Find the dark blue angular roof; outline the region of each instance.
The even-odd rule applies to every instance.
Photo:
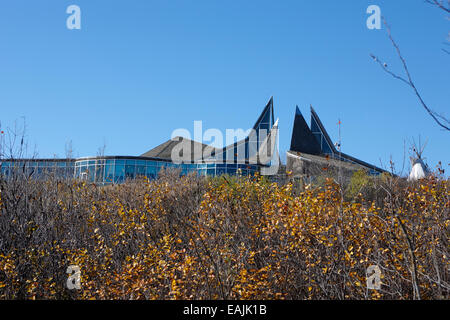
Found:
[[[298,152],[302,152],[310,154],[318,155],[322,154],[320,146],[316,139],[312,133],[298,107],[296,105],[296,110],[293,127],[292,134],[290,150]]]
[[[376,172],[384,172],[385,170],[339,151],[335,147],[331,139],[317,114],[311,105],[310,107],[311,113],[311,127],[308,126],[297,105],[296,109],[291,141],[291,146],[289,150],[307,154],[325,156],[327,155],[339,160],[358,164]]]

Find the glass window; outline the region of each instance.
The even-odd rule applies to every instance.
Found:
[[[146,169],[146,171],[145,175],[149,178],[156,178],[157,173],[159,169],[157,167],[153,166],[147,166]]]
[[[88,181],[93,182],[95,181],[95,166],[90,166],[86,167],[88,168]]]
[[[125,173],[125,165],[123,164],[117,164],[117,161],[116,163],[114,173],[115,173],[114,178],[115,182],[118,183],[122,182],[124,181]]]
[[[105,167],[105,179],[104,179],[106,183],[112,183],[114,180],[114,165],[108,164],[106,164]]]
[[[136,160],[132,160],[128,159],[127,161],[126,159],[126,165],[131,166],[135,166],[136,164]]]
[[[325,139],[321,139],[323,140],[322,143],[322,152],[326,154],[332,154],[332,151],[329,146]]]
[[[216,170],[216,174],[217,176],[221,175],[226,174],[226,169],[222,168],[217,168]]]
[[[146,172],[146,167],[142,165],[138,165],[137,167],[136,165],[136,175],[139,176],[144,176]]]
[[[127,164],[125,167],[125,178],[129,178],[133,179],[135,176],[135,167],[136,169],[135,165],[131,165]]]
[[[95,169],[96,170],[95,177],[95,181],[98,182],[103,182],[104,178],[104,166],[102,165],[97,165]]]

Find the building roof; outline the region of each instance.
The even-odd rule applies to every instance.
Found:
[[[177,156],[184,159],[189,159],[189,161],[197,161],[209,157],[215,153],[218,149],[208,145],[183,137],[178,136],[173,138],[142,154],[141,157],[149,157],[163,159],[168,160],[172,160],[172,152],[178,152]],[[182,154],[184,150],[190,150],[190,156]],[[179,148],[178,150],[174,150],[175,147]],[[198,151],[201,150],[201,153]]]
[[[320,145],[312,133],[299,109],[296,105],[296,110],[293,127],[292,134],[290,150],[300,152],[305,152],[310,154],[321,155],[321,150]]]
[[[259,150],[264,144],[268,142],[272,145],[270,136],[274,136],[273,141],[277,139],[278,127],[274,128],[274,116],[273,97],[271,97],[255,123],[250,134],[245,138],[222,148],[215,153],[215,159],[230,162],[247,162],[256,163],[264,165],[267,164],[267,156],[274,155],[272,150],[267,150],[267,146],[264,152],[268,153],[261,157],[262,151]]]
[[[367,167],[359,164],[355,163],[348,162],[333,158],[327,155],[315,155],[304,153],[297,152],[293,151],[287,151],[287,157],[299,158],[300,160],[309,161],[326,166],[341,167],[346,169],[355,171],[359,170],[368,169]]]
[[[321,141],[319,142],[321,147],[322,153],[329,153],[334,154],[338,152],[335,148],[333,143],[330,137],[320,119],[315,111],[312,106],[310,106],[311,116],[311,131],[315,134],[317,139],[321,135]],[[325,150],[327,146],[329,150]],[[319,130],[318,132],[315,130]]]
[[[336,149],[330,137],[316,112],[315,111],[312,106],[310,107],[311,113],[311,129],[306,123],[297,105],[292,135],[290,151],[296,152],[313,156],[318,156],[321,158],[311,158],[311,160],[318,160],[325,159],[324,156],[327,155],[337,161],[342,161],[364,167],[377,172],[385,172],[385,170],[337,150]]]
[[[270,149],[277,136],[277,125],[274,131],[274,118],[273,97],[271,97],[255,123],[251,134],[243,139],[222,148],[217,148],[195,141],[182,137],[175,137],[142,154],[141,157],[149,157],[169,160],[173,160],[172,153],[180,157],[183,162],[190,161],[197,161],[206,160],[211,161],[242,162],[246,163],[258,159],[256,163],[263,165],[271,161],[258,161],[266,157],[261,157],[259,150],[262,145],[266,145],[264,151],[269,155],[273,155],[273,150]],[[182,155],[183,150],[189,150],[191,155]]]
[[[272,127],[274,123],[274,115],[273,100],[273,96],[272,96],[255,123],[253,127],[253,129],[257,130],[261,125],[261,123],[266,122],[270,124],[270,127]]]

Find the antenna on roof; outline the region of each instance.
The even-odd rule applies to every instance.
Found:
[[[338,142],[335,143],[335,146],[338,151],[341,152],[341,123],[342,123],[339,118],[338,121],[338,126],[339,138]]]

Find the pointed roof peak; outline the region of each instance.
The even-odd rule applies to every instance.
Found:
[[[273,106],[273,96],[272,96],[266,105],[262,112],[258,118],[258,119],[253,127],[253,129],[256,129],[266,113],[269,112],[270,112],[271,116],[271,123],[270,128],[273,124],[274,113]]]
[[[311,113],[311,130],[315,130],[313,128],[313,122],[316,124],[321,134],[325,139],[332,153],[337,153],[337,151],[329,135],[321,121],[319,117],[312,106],[313,105],[310,105]]]
[[[298,115],[302,115],[302,114],[297,104],[296,106],[296,110],[295,114]]]

